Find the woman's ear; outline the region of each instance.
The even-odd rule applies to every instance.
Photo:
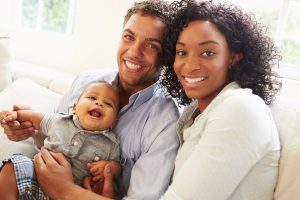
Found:
[[[237,63],[243,58],[243,54],[241,53],[233,53],[232,58],[232,59],[231,63],[230,68],[234,68],[234,67],[236,64]]]

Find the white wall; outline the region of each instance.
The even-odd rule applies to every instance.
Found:
[[[105,67],[117,67],[116,62],[116,50],[121,34],[123,19],[126,11],[134,1],[132,0],[111,0],[107,1],[99,0],[75,0],[75,7],[74,30],[72,36],[64,36],[56,34],[51,34],[43,32],[38,33],[30,30],[23,30],[15,26],[18,16],[14,11],[16,8],[16,2],[21,0],[0,0],[0,36],[10,36],[12,39],[12,46],[14,50],[15,59],[36,64],[63,70],[67,72],[78,73],[84,70]]]

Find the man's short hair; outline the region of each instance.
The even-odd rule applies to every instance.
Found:
[[[131,8],[128,9],[126,14],[124,18],[123,26],[126,24],[129,19],[133,14],[140,13],[143,15],[149,15],[154,16],[160,18],[162,22],[166,24],[168,20],[169,14],[170,11],[168,2],[167,2],[163,0],[144,0],[146,1],[136,2],[134,3]]]

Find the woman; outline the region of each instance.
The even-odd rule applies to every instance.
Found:
[[[167,50],[163,56],[165,65],[162,77],[162,84],[172,96],[178,100],[179,104],[187,105],[177,125],[177,129],[182,145],[178,152],[175,164],[175,170],[172,183],[162,199],[202,199],[206,200],[229,199],[253,199],[258,200],[272,199],[277,178],[280,149],[279,137],[270,110],[266,104],[271,104],[281,84],[277,76],[272,70],[272,66],[280,57],[270,40],[256,21],[236,7],[212,2],[199,2],[191,0],[183,0],[172,4],[176,12],[165,44]]]

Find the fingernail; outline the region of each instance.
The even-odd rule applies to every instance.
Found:
[[[27,127],[31,127],[32,126],[31,122],[24,122],[24,124],[23,125]]]
[[[110,173],[111,171],[111,169],[109,165],[105,167],[106,173]]]

